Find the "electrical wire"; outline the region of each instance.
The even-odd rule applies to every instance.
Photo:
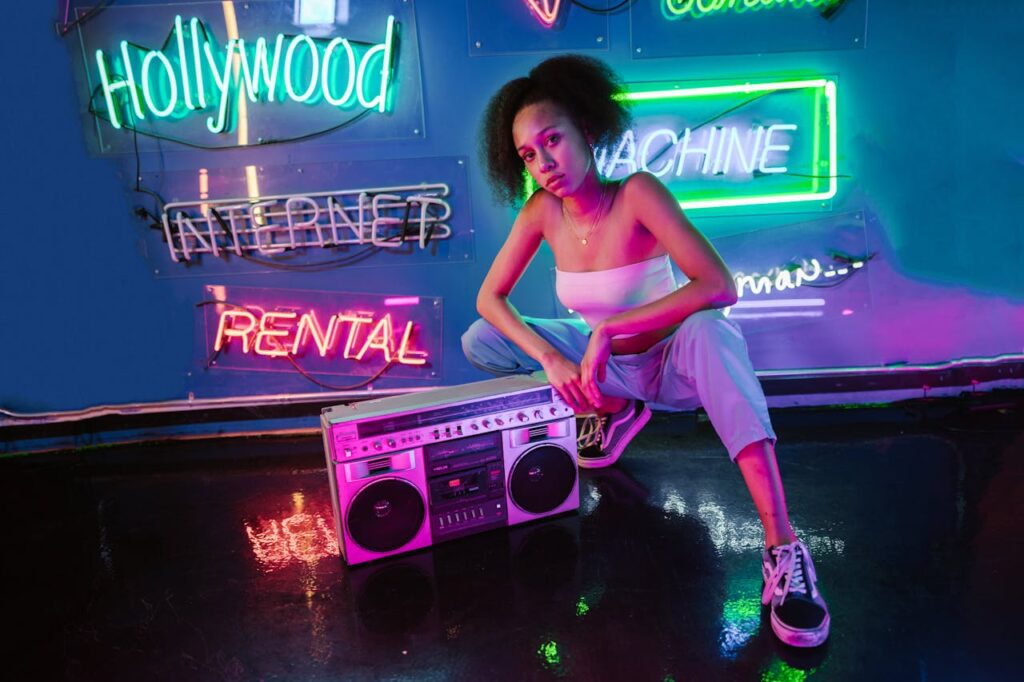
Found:
[[[596,14],[611,14],[632,3],[633,0],[623,0],[613,7],[605,8],[596,8],[583,3],[578,0],[571,0],[572,4],[573,4],[588,12]]]
[[[150,138],[163,141],[172,142],[189,148],[210,151],[245,149],[298,142],[314,139],[343,129],[358,122],[371,113],[371,109],[366,109],[356,115],[331,127],[292,137],[264,139],[254,144],[241,144],[217,146],[204,145],[188,141],[183,139],[139,129],[133,124],[129,129]],[[100,91],[102,86],[98,86],[94,91],[89,103],[88,112],[96,118],[111,123],[111,118],[95,108],[94,103]]]
[[[69,23],[68,18],[70,12],[72,0],[66,0],[65,7],[64,20],[63,24],[57,23],[57,32],[60,37],[66,37],[72,30],[83,25],[97,16],[113,4],[116,0],[106,0],[88,10],[82,15],[73,21]]]

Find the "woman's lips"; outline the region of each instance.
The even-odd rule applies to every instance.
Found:
[[[560,184],[564,176],[560,174],[550,178],[546,184],[546,187],[550,189],[554,188],[556,185]]]

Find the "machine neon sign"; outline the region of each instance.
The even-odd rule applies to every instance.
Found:
[[[800,123],[784,120],[766,125],[729,125],[726,118],[721,124],[679,130],[660,125],[637,134],[631,130],[611,148],[595,150],[598,168],[605,173],[648,171],[664,178],[684,209],[747,206],[828,200],[836,195],[838,187],[837,150],[837,101],[836,83],[828,78],[764,83],[629,91],[621,97],[632,104],[637,121],[644,118],[648,104],[656,110],[650,117],[656,121],[685,103],[727,98],[722,107],[741,111],[745,105],[775,93],[806,93],[810,105],[806,122]],[[780,178],[794,181],[759,192],[766,178]],[[691,182],[681,189],[672,186],[674,177],[680,181],[697,178],[701,184],[695,188]],[[801,158],[794,157],[798,135]],[[730,108],[737,96],[748,99]],[[712,181],[720,181],[714,190]]]
[[[309,310],[300,314],[294,311],[264,311],[230,307],[220,312],[213,349],[218,354],[229,344],[241,345],[242,354],[253,354],[266,357],[300,357],[308,351],[317,351],[321,358],[337,352],[343,335],[344,341],[341,357],[359,362],[379,354],[386,363],[396,362],[403,365],[423,366],[427,361],[427,353],[411,348],[414,326],[412,321],[405,322],[399,337],[395,333],[396,326],[389,312],[377,318],[370,312],[340,312],[329,316],[326,327],[321,324],[315,311]]]
[[[229,103],[243,94],[251,103],[289,100],[310,105],[324,103],[341,109],[360,108],[382,112],[388,110],[395,57],[396,23],[394,16],[387,17],[384,42],[368,47],[338,36],[327,43],[304,34],[288,36],[280,33],[270,41],[261,36],[251,44],[240,38],[229,39],[224,47],[216,50],[205,26],[194,16],[186,22],[177,15],[171,32],[161,49],[146,49],[121,40],[118,54],[109,55],[97,48],[95,57],[108,120],[116,130],[151,116],[156,119],[177,119],[212,107],[216,113],[207,117],[206,126],[210,133],[225,133],[230,127]]]
[[[664,8],[668,17],[673,19],[688,16],[695,18],[700,18],[711,15],[720,15],[770,9],[779,9],[788,7],[798,9],[806,6],[826,10],[846,0],[664,0]]]

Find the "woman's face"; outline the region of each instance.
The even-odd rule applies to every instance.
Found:
[[[522,107],[514,119],[512,129],[513,139],[518,152],[530,174],[539,185],[561,198],[577,191],[590,171],[593,160],[592,151],[583,134],[561,107],[549,101],[543,101]]]

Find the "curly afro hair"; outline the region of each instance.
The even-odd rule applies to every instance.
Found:
[[[541,101],[550,101],[561,107],[579,127],[590,135],[595,145],[605,145],[619,138],[631,126],[630,112],[618,97],[623,88],[616,74],[603,62],[586,56],[569,54],[549,58],[532,69],[527,77],[514,79],[503,86],[489,102],[480,131],[479,152],[487,171],[488,180],[497,199],[508,204],[516,204],[523,195],[525,187],[525,166],[516,149],[512,134],[512,125],[515,117],[522,108]]]

